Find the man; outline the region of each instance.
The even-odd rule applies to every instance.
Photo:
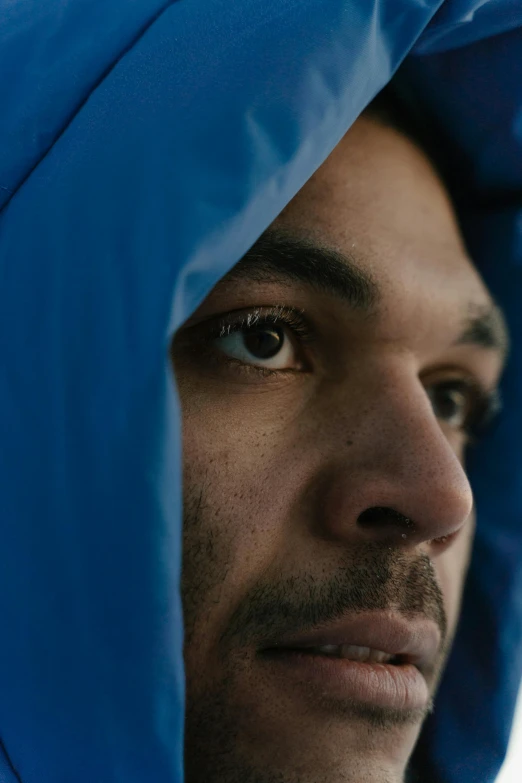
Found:
[[[400,783],[434,696],[454,636],[474,528],[473,498],[465,467],[466,447],[498,406],[496,391],[507,349],[505,322],[464,249],[449,197],[434,166],[416,142],[371,110],[360,117],[330,156],[246,256],[216,287],[176,336],[172,353],[183,412],[185,505],[183,587],[187,689],[185,766],[187,783]]]

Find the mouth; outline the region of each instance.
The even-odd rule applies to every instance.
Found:
[[[310,697],[314,692],[338,701],[348,701],[397,710],[424,710],[430,705],[428,677],[435,665],[441,642],[440,632],[436,624],[424,618],[406,618],[393,612],[370,612],[345,617],[335,623],[302,634],[284,638],[261,649],[259,659],[276,674],[286,687],[291,684],[305,690]]]
[[[401,665],[414,662],[410,656],[400,654],[394,655],[378,650],[367,647],[350,644],[337,645],[331,644],[326,645],[295,647],[283,647],[269,648],[264,652],[275,655],[283,653],[296,653],[308,655],[317,655],[354,661],[367,664],[377,663],[378,664]]]

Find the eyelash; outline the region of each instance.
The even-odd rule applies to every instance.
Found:
[[[253,327],[260,329],[266,326],[284,326],[289,329],[299,344],[304,346],[312,344],[318,338],[315,330],[304,315],[304,311],[285,306],[276,306],[268,309],[257,308],[242,312],[230,312],[209,326],[205,334],[204,341],[211,353],[216,354],[210,347],[214,340],[242,331],[247,331]],[[450,380],[446,380],[436,385],[437,389],[457,390],[465,393],[471,400],[469,413],[460,430],[466,435],[468,445],[474,445],[491,425],[503,408],[499,390],[487,390],[475,378],[467,377]],[[260,366],[247,364],[238,359],[222,354],[218,360],[233,365],[243,373],[260,375],[265,377],[296,371],[265,368]]]
[[[304,346],[312,344],[317,338],[316,332],[304,315],[304,311],[285,306],[276,306],[268,309],[256,308],[243,313],[232,312],[222,317],[218,321],[211,325],[205,335],[205,342],[210,345],[216,339],[225,337],[238,332],[247,331],[255,327],[259,329],[271,326],[285,326],[300,345]],[[250,365],[232,357],[222,354],[220,360],[237,366],[244,373],[256,373],[266,377],[283,373],[295,372],[295,370],[288,370],[272,369],[254,365]]]

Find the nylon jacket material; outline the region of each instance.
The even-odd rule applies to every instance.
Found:
[[[267,0],[178,0],[0,0],[0,308],[2,363],[0,378],[0,499],[1,503],[0,592],[0,783],[177,783],[182,780],[183,682],[182,649],[183,634],[179,584],[181,548],[181,461],[179,409],[166,350],[173,333],[310,177],[372,98],[395,75],[412,103],[422,103],[451,140],[462,178],[460,216],[475,260],[505,310],[516,347],[522,337],[520,298],[522,287],[522,6],[512,0]],[[522,668],[522,552],[521,351],[512,354],[504,382],[505,417],[472,458],[471,475],[478,507],[478,530],[461,625],[434,712],[426,726],[416,756],[425,783],[493,782],[504,755]]]

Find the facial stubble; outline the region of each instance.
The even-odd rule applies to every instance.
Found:
[[[235,567],[234,526],[223,509],[207,503],[208,481],[195,491],[185,490],[184,533],[184,555],[182,592],[185,620],[185,658],[187,666],[187,692],[185,742],[185,774],[187,783],[319,783],[312,770],[307,774],[257,767],[242,751],[241,730],[244,720],[235,693],[237,677],[242,667],[247,666],[264,639],[333,619],[341,613],[388,609],[392,606],[406,615],[422,615],[436,621],[445,640],[447,625],[442,594],[430,559],[425,554],[413,559],[396,548],[367,543],[343,555],[333,577],[320,579],[308,571],[290,575],[278,574],[270,579],[259,579],[230,609],[227,622],[217,643],[214,659],[221,662],[221,675],[204,689],[189,674],[194,640],[211,618],[212,608],[220,604],[229,571]],[[420,726],[432,707],[431,701],[424,710],[406,711],[381,709],[362,704],[345,705],[345,718],[348,725],[366,726],[368,732],[387,732],[405,724]],[[367,777],[360,762],[354,762],[350,770],[336,772],[335,783],[355,783]],[[386,770],[373,767],[372,783],[401,783],[390,778]],[[443,644],[433,681],[438,681],[447,652]]]

